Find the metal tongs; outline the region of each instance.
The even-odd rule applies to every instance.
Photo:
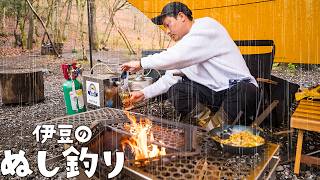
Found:
[[[228,128],[223,130],[223,128],[220,134],[220,139],[222,140],[229,139],[229,138],[233,132],[233,131],[232,127],[230,127]]]
[[[227,127],[229,128],[223,129],[223,126],[221,126],[220,140],[221,139],[229,139],[229,138],[233,133],[233,128],[239,120],[241,117],[243,113],[243,111],[240,111],[237,116],[236,118],[231,125],[232,126]]]

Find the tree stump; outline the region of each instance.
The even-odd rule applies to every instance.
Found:
[[[37,103],[38,102],[44,100],[44,87],[43,72],[38,69],[11,69],[7,70],[0,70],[0,91],[2,99],[2,104],[6,104]]]

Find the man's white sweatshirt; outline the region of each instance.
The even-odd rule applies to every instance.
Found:
[[[174,76],[175,72],[181,72],[189,79],[205,86],[217,92],[229,88],[229,79],[237,79],[250,78],[250,82],[257,86],[258,86],[255,78],[251,75],[247,66],[238,48],[224,27],[220,23],[209,17],[196,19],[191,28],[188,34],[187,34],[173,46],[160,53],[148,56],[141,59],[141,64],[144,69],[148,69],[167,70],[165,75],[161,77],[158,81],[147,87],[142,90],[146,99],[154,97],[168,91],[170,87],[178,82],[182,78],[178,76]]]

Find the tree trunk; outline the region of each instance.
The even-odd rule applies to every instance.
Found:
[[[27,45],[27,49],[32,49],[33,47],[33,39],[34,29],[34,25],[33,14],[31,9],[29,9],[28,13],[29,27],[28,34]],[[32,3],[32,0],[31,1],[30,3]]]
[[[114,26],[114,24],[111,24],[111,26],[108,33],[106,37],[106,39],[104,43],[106,45],[110,37],[110,35]]]
[[[88,60],[87,56],[86,55],[86,51],[84,38],[84,34],[85,34],[83,25],[84,13],[86,2],[85,0],[81,0],[77,1],[78,3],[78,13],[80,13],[79,17],[78,15],[80,33],[80,37],[82,52],[82,60]]]
[[[57,56],[57,57],[61,57],[59,53],[57,51],[55,47],[53,42],[52,41],[50,36],[44,23],[40,17],[34,9],[32,5],[29,1],[30,0],[26,0],[27,3],[31,9],[34,14],[41,23],[41,24],[43,27],[45,31],[45,32],[47,35],[50,42],[53,46],[54,51]]]
[[[3,10],[2,23],[2,27],[1,25],[2,29],[5,29],[6,25],[6,20],[5,22],[6,16],[6,7],[4,7]]]
[[[130,52],[132,54],[136,54],[126,36],[124,32],[118,27],[117,26],[114,21],[114,17],[118,11],[124,8],[128,5],[128,2],[125,0],[114,0],[111,7],[109,4],[108,8],[109,12],[109,20],[104,34],[107,34],[106,38],[103,42],[103,44],[105,47],[107,43],[113,28],[114,27],[116,27],[116,29],[119,34],[123,40],[126,46]]]
[[[22,44],[21,39],[21,35],[17,34],[17,30],[19,25],[20,12],[18,11],[17,10],[16,21],[14,30],[13,34],[14,32],[15,41],[15,45],[14,43],[15,47],[17,46],[21,46],[21,42]]]
[[[136,23],[137,19],[136,21],[136,15],[134,15],[133,28],[134,32],[136,29],[136,25],[137,21]]]
[[[55,0],[54,3],[54,8],[52,22],[53,20],[53,26],[54,40],[55,44],[57,42],[61,42],[60,34],[59,31],[60,31],[59,27],[60,13],[59,8],[60,10],[60,0]]]
[[[25,26],[25,18],[21,19],[19,21],[19,27],[21,34],[21,45],[22,49],[25,49],[26,43],[27,41],[25,31],[24,32]]]
[[[51,1],[51,5],[49,1],[50,0],[47,1],[49,8],[48,13],[47,14],[45,27],[49,27],[49,26],[51,23],[51,18],[53,13],[53,9],[54,5],[53,0]]]
[[[39,28],[38,25],[37,21],[33,20],[34,26],[34,35],[36,36],[35,39],[37,44],[38,42],[38,38],[42,36],[41,35],[38,28]],[[41,5],[40,6],[40,1],[36,1],[36,9],[40,9]]]
[[[132,54],[136,54],[136,53],[133,49],[131,44],[125,34],[121,29],[121,28],[115,25],[116,28],[119,34],[123,40],[131,55]]]
[[[35,103],[44,100],[44,85],[43,74],[41,70],[30,70],[16,69],[11,70],[6,70],[0,71],[0,83],[2,102],[4,104],[10,104],[31,103]]]
[[[90,0],[90,10],[92,17],[92,40],[93,50],[99,50],[99,46],[100,46],[98,38],[97,30],[96,19],[96,1],[94,0]]]
[[[62,34],[63,32],[63,38],[66,39],[67,37],[66,32],[67,34],[68,28],[68,27],[70,19],[72,8],[72,0],[68,0],[67,14],[66,15],[65,21],[63,27]]]

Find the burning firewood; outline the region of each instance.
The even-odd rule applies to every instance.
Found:
[[[132,136],[130,137],[122,138],[121,141],[121,146],[124,151],[128,145],[129,146],[131,151],[133,154],[136,160],[152,158],[159,156],[166,155],[166,151],[164,147],[157,147],[159,146],[151,143],[154,142],[154,137],[152,131],[151,132],[152,123],[149,119],[143,118],[145,119],[141,118],[138,123],[136,117],[132,115],[128,112],[126,112],[126,114],[130,121],[130,125],[129,123],[124,124],[124,129],[129,132]]]

